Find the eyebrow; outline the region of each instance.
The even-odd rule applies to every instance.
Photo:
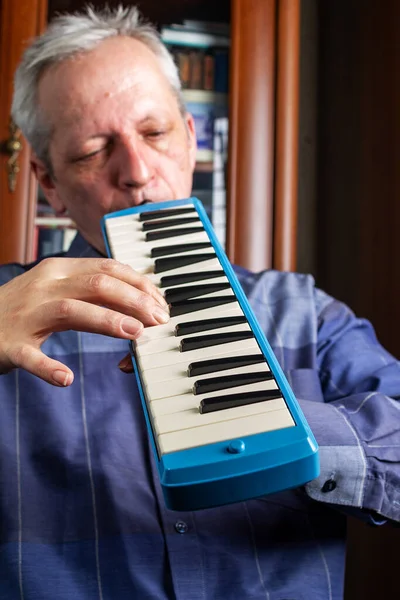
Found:
[[[150,122],[155,122],[153,121],[165,123],[171,120],[168,117],[164,116],[165,115],[161,116],[157,115],[159,116],[147,116],[138,121],[138,125],[144,125]]]

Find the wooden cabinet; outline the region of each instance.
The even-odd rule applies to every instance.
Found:
[[[17,3],[10,0],[4,0],[0,5],[0,264],[15,261],[24,262],[30,258],[30,249],[33,243],[33,223],[37,192],[36,184],[30,170],[30,151],[25,141],[19,137],[18,132],[13,134],[10,124],[10,109],[13,85],[13,74],[22,54],[24,43],[42,31],[46,23],[47,5],[46,0],[21,0]],[[9,151],[12,140],[22,143],[22,150],[12,157]],[[10,161],[14,161],[14,174]]]
[[[400,359],[400,325],[398,303],[400,292],[400,254],[398,240],[400,225],[400,120],[399,116],[400,94],[400,3],[396,0],[388,0],[382,3],[371,0],[339,0],[319,4],[319,96],[318,241],[318,284],[351,306],[358,316],[371,319],[379,339],[387,349]],[[396,558],[400,541],[400,529],[369,527],[355,520],[349,520],[348,539],[348,564],[346,579],[346,600],[365,600],[395,598],[397,586]]]
[[[163,23],[177,21],[185,17],[209,20],[229,20],[231,24],[231,54],[229,118],[230,125],[227,218],[228,222],[227,241],[228,254],[232,261],[255,270],[271,267],[296,270],[297,149],[299,34],[299,0],[169,0],[163,3],[143,0],[139,5],[145,16],[154,22]],[[2,148],[0,163],[0,263],[12,261],[29,261],[31,257],[33,223],[37,191],[29,169],[29,149],[26,144],[18,159],[18,171],[15,192],[9,188],[6,150],[12,88],[12,75],[19,60],[24,42],[44,28],[46,20],[58,12],[75,10],[84,4],[79,0],[49,0],[48,7],[45,0],[3,0],[0,7],[1,47],[0,100],[0,137]],[[104,2],[92,2],[100,7]]]

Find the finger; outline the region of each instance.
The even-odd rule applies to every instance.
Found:
[[[134,369],[133,366],[131,356],[129,352],[120,362],[117,366],[121,369],[120,370],[126,373],[132,373]]]
[[[46,324],[46,330],[41,327],[41,332],[37,339],[38,344],[41,344],[49,332],[71,330],[94,333],[125,339],[133,340],[140,336],[143,330],[143,324],[138,320],[102,306],[98,306],[84,301],[71,299],[64,299],[50,302],[40,308],[39,320]]]
[[[158,287],[153,284],[145,275],[138,273],[128,265],[119,262],[113,259],[103,258],[78,259],[54,258],[48,258],[40,263],[42,269],[55,279],[60,280],[67,278],[74,278],[80,275],[99,275],[103,274],[120,280],[150,295],[163,306],[167,306],[164,298]]]
[[[52,385],[60,387],[66,387],[71,385],[74,379],[74,374],[66,365],[45,355],[41,350],[33,346],[28,345],[24,345],[13,352],[10,358],[15,366],[22,368],[27,371]]]
[[[167,305],[164,307],[152,296],[129,284],[114,277],[101,273],[97,273],[90,275],[82,275],[73,279],[63,280],[62,284],[62,289],[58,289],[58,295],[64,297],[74,298],[109,308],[135,318],[139,320],[146,325],[166,324],[169,319],[169,314]]]
[[[100,259],[98,267],[100,272],[120,280],[151,296],[164,307],[166,303],[163,295],[157,286],[152,283],[145,275],[139,273],[129,266],[113,259]]]

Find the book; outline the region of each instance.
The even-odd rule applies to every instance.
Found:
[[[229,36],[215,34],[210,32],[196,31],[191,31],[184,28],[178,29],[171,27],[161,27],[161,38],[164,43],[170,45],[202,48],[221,47],[228,48],[230,44],[230,40]]]
[[[64,232],[62,228],[54,227],[41,226],[39,228],[37,240],[37,258],[42,258],[56,254],[57,254],[63,251],[63,244]]]
[[[42,224],[40,225],[36,224],[35,226],[33,244],[33,259],[35,260],[67,251],[76,235],[77,231],[74,227],[55,226]]]
[[[230,24],[225,22],[208,21],[200,20],[189,19],[185,19],[180,23],[173,23],[167,26],[172,29],[189,31],[204,32],[220,35],[227,37],[229,37],[230,33]]]
[[[203,52],[196,49],[192,49],[189,53],[190,70],[189,83],[189,89],[203,89],[203,76],[204,56]]]
[[[190,57],[189,52],[186,48],[182,47],[171,47],[171,53],[173,56],[178,69],[179,76],[181,83],[182,89],[190,88]]]
[[[187,111],[192,114],[194,119],[197,139],[197,162],[207,162],[213,160],[214,132],[214,122],[216,118],[223,117],[227,117],[228,109],[227,94],[219,94],[212,91],[187,89],[182,91]]]
[[[63,244],[63,249],[62,247],[63,252],[68,252],[69,248],[77,233],[77,229],[70,227],[64,229]]]
[[[203,73],[202,84],[201,89],[208,90],[215,90],[215,70],[214,66],[215,64],[213,52],[209,50],[204,54],[203,59]]]
[[[66,217],[59,217],[55,216],[37,216],[35,219],[35,224],[39,226],[44,226],[65,227],[69,227],[73,226],[73,222],[70,218]]]
[[[222,246],[225,247],[226,241],[226,184],[227,174],[226,169],[227,165],[228,143],[228,119],[225,117],[221,117],[214,120],[214,137],[213,160],[213,176],[212,205],[211,220],[217,236]]]

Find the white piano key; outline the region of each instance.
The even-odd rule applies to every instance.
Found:
[[[201,221],[193,221],[177,225],[171,225],[170,227],[160,226],[159,228],[149,229],[143,228],[141,224],[137,226],[136,225],[130,230],[125,230],[120,232],[119,235],[113,235],[113,239],[116,246],[128,245],[132,242],[136,242],[137,239],[141,240],[142,234],[145,235],[150,232],[155,231],[161,232],[162,231],[176,231],[177,235],[176,237],[180,237],[179,232],[180,229],[190,228],[195,227],[198,231],[192,233],[191,235],[197,235],[206,233],[203,225]],[[152,244],[156,242],[162,241],[162,239],[158,240],[151,240],[146,243]]]
[[[105,224],[107,233],[117,237],[120,231],[127,230],[131,228],[139,227],[140,223],[138,215],[129,214],[131,215],[127,215],[110,219],[106,219]]]
[[[268,402],[264,402],[265,408],[264,412],[249,416],[211,424],[206,426],[196,427],[159,435],[156,438],[160,454],[164,454],[196,447],[218,442],[227,441],[252,435],[294,426],[295,424],[287,408],[283,408],[275,411],[271,411],[267,409]]]
[[[154,273],[154,261],[157,259],[143,257],[125,258],[121,260],[116,252],[116,259],[123,263],[128,265],[136,271],[140,273],[149,275]],[[192,268],[186,271],[191,272],[203,263],[209,263],[214,259],[211,258],[204,261],[200,261],[197,263],[193,263],[187,266]],[[161,275],[181,273],[184,273],[183,269],[184,267],[179,267],[163,272]],[[203,251],[203,253],[212,255],[213,249]],[[163,258],[168,258],[166,257],[160,257]],[[198,254],[200,252],[195,252]]]
[[[172,290],[176,288],[192,287],[213,284],[230,283],[227,277],[222,273],[220,276],[208,279],[202,279],[195,281],[190,282],[171,286],[164,288],[163,291],[170,289]]]
[[[115,217],[111,219],[106,219],[105,224],[107,233],[112,233],[113,236],[117,236],[121,231],[128,230],[132,227],[139,226],[141,227],[143,223],[140,219],[139,213],[134,213],[136,214],[132,214]],[[199,216],[196,210],[193,205],[193,211],[183,214],[179,214],[168,216],[161,217],[163,220],[179,218],[180,216],[184,217],[193,216]],[[166,208],[166,210],[179,210],[179,207],[174,207],[172,208]],[[190,205],[187,205],[186,208],[190,208]]]
[[[155,368],[151,368],[141,371],[141,378],[144,385],[150,385],[157,382],[166,382],[181,378],[188,378],[187,367],[192,362],[191,360],[186,363],[184,362]],[[238,349],[222,355],[218,355],[214,358],[225,358],[236,357],[246,355],[260,355],[261,352],[258,346],[251,348],[247,348],[246,350]],[[205,375],[193,377],[187,379],[192,382],[201,377],[205,377]],[[209,355],[205,360],[213,359],[214,357]],[[212,374],[212,376],[216,376],[220,373],[218,372]],[[226,371],[228,374],[229,370]]]
[[[109,242],[113,257],[121,262],[128,264],[134,268],[136,268],[137,261],[139,261],[138,266],[139,268],[141,258],[148,258],[151,252],[147,251],[142,255],[141,253],[137,254],[134,250],[136,247],[140,247],[144,248],[147,244],[149,249],[154,242],[154,241],[146,241],[145,233],[139,232],[134,238],[132,237],[123,244],[116,244],[112,237]],[[155,241],[162,242],[158,246],[170,246],[193,243],[198,241],[199,233],[203,234],[204,230],[199,227],[199,232],[190,233],[180,236],[165,238]],[[211,246],[209,249],[204,249],[203,252],[214,252],[214,250]],[[129,247],[133,249],[132,253],[126,252]]]
[[[154,273],[147,275],[151,282],[156,285],[160,285],[161,278],[172,275],[184,274],[196,272],[204,272],[210,270],[218,270],[222,269],[221,263],[217,257],[216,257],[199,263],[185,266],[178,269],[172,269],[159,274],[154,274]]]
[[[204,427],[214,424],[264,413],[279,410],[288,410],[285,402],[282,397],[277,399],[255,403],[250,405],[227,409],[204,414],[199,413],[197,406],[180,412],[162,415],[154,417],[153,424],[155,432],[159,435],[200,427]]]
[[[234,295],[234,292],[232,288],[225,288],[227,289],[220,290],[213,292],[205,294],[200,293],[190,298],[190,299],[194,299],[199,298],[199,299],[206,298],[212,298],[222,296],[229,296]],[[197,285],[201,286],[201,282],[195,282],[194,287],[197,283]],[[211,279],[209,283],[212,283]],[[179,286],[174,286],[177,287],[181,287]]]
[[[178,415],[186,410],[192,409],[196,408],[198,410],[200,403],[203,398],[207,398],[223,396],[227,396],[236,393],[247,393],[278,389],[275,379],[263,382],[259,382],[222,390],[200,395],[195,395],[191,392],[184,394],[164,398],[155,400],[148,403],[152,417],[176,413]],[[225,410],[215,411],[222,414]]]
[[[205,254],[210,254],[213,252],[213,248],[209,249],[197,250],[189,251],[183,254],[173,254],[155,258],[147,256],[139,256],[126,258],[122,261],[119,257],[118,260],[130,266],[136,271],[141,272],[144,270],[149,273],[153,273],[154,271],[155,260],[159,258],[163,259],[184,257],[192,255]],[[203,261],[199,261],[198,263],[191,263],[192,271]],[[180,269],[179,266],[175,271]]]
[[[129,259],[133,259],[138,256],[150,257],[151,250],[166,246],[171,247],[176,244],[166,243],[166,240],[157,240],[150,242],[139,242],[131,245],[130,240],[118,240],[113,239],[113,246],[118,253],[121,261],[125,258]],[[175,245],[181,245],[187,243],[200,243],[209,242],[209,237],[204,230],[199,233],[190,234],[191,236],[190,242],[183,242],[181,241]],[[206,248],[201,251],[205,252],[208,249]],[[212,251],[212,245],[208,250]]]
[[[217,377],[228,377],[236,375],[246,374],[250,372],[262,372],[269,373],[270,369],[267,362],[221,371],[189,378],[185,372],[183,376],[165,381],[160,382],[148,381],[144,382],[144,386],[146,390],[146,395],[149,401],[151,402],[173,396],[177,396],[187,394],[193,394],[193,387],[196,381],[201,381]],[[199,399],[202,399],[203,394],[195,396]]]
[[[133,248],[137,245],[148,245],[148,247],[157,247],[167,245],[165,240],[174,239],[182,239],[187,235],[193,236],[191,241],[206,241],[205,236],[209,240],[208,236],[203,227],[196,223],[188,224],[185,227],[196,226],[197,231],[183,235],[177,235],[176,237],[168,238],[163,238],[155,240],[146,241],[145,236],[147,232],[140,229],[130,232],[131,233],[126,232],[122,235],[111,237],[116,248],[122,249],[125,246],[125,250]],[[174,226],[177,228],[186,228],[182,225]],[[167,230],[171,230],[175,228],[164,228]],[[142,241],[142,233],[144,239]]]
[[[185,215],[184,218],[197,218],[198,220],[186,223],[178,224],[171,224],[166,228],[163,223],[159,228],[147,230],[146,227],[144,229],[142,222],[139,226],[134,225],[130,231],[124,232],[123,236],[126,236],[127,240],[130,239],[133,243],[137,237],[141,238],[139,234],[143,233],[145,234],[151,231],[163,231],[161,230],[175,231],[179,234],[179,230],[187,228],[194,228],[199,229],[199,232],[204,230],[204,226],[202,222],[198,217],[197,213],[194,213],[190,215]],[[168,218],[164,220],[167,222]]]
[[[143,371],[147,369],[177,364],[182,362],[188,364],[195,361],[210,359],[210,347],[202,349],[180,353],[178,349],[171,350],[167,352],[143,356],[137,356],[137,360],[140,366],[140,370]],[[215,356],[226,354],[232,351],[239,350],[243,350],[243,354],[246,354],[248,349],[259,348],[258,344],[254,338],[233,342],[213,347],[212,354]]]
[[[217,334],[247,331],[252,331],[248,323],[243,323],[238,325],[210,330],[206,332],[201,332],[187,335],[180,337],[173,336],[155,339],[139,345],[137,345],[137,353],[139,357],[155,354],[167,352],[175,349],[179,349],[181,340],[187,338],[195,338],[200,336]],[[208,347],[210,354],[215,346],[209,345]]]
[[[171,318],[167,324],[146,327],[140,337],[135,340],[135,347],[139,346],[151,340],[171,336],[175,336],[175,328],[177,324],[193,321],[201,321],[207,319],[222,317],[242,316],[243,312],[238,303],[234,302],[226,306],[222,305],[214,308],[196,312],[196,317],[190,320],[190,314],[186,315],[181,315]],[[220,332],[226,328],[219,328]],[[180,336],[179,339],[184,336]]]

